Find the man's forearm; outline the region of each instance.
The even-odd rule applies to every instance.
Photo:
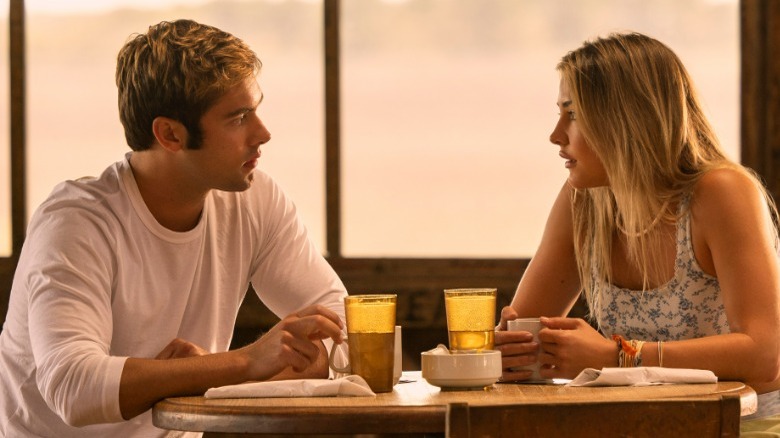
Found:
[[[128,358],[124,366],[120,383],[119,399],[120,407],[123,418],[130,419],[148,410],[158,401],[167,397],[203,394],[208,388],[241,383],[253,378],[248,375],[249,359],[238,350],[227,352],[193,357],[163,360]],[[294,372],[290,366],[271,378],[274,380],[312,378],[325,378],[329,376],[327,350],[322,342],[317,342],[319,354],[315,362],[301,372]]]
[[[249,368],[248,359],[236,350],[230,352],[213,354],[202,356],[165,360],[128,358],[124,366],[120,382],[119,399],[120,408],[123,418],[130,419],[148,410],[158,401],[167,397],[201,394],[212,387],[241,383],[249,379],[247,372]]]

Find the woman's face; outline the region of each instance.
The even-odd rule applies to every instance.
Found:
[[[561,78],[557,105],[559,109],[559,118],[549,140],[560,148],[559,155],[566,160],[564,164],[569,171],[568,181],[571,186],[578,189],[608,186],[609,180],[603,165],[601,161],[587,143],[577,124],[577,111],[571,99],[568,84]]]

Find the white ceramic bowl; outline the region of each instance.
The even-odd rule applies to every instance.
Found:
[[[502,374],[501,361],[501,352],[496,350],[488,350],[479,352],[459,353],[452,354],[437,352],[434,350],[421,353],[421,374],[429,384],[445,388],[476,388],[491,385],[497,381]]]

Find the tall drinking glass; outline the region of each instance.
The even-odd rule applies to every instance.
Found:
[[[468,350],[492,350],[494,346],[494,339],[496,304],[496,288],[473,288],[471,289],[445,289],[445,305],[448,329],[450,350],[454,352],[462,352]]]
[[[396,312],[396,302],[397,296],[393,294],[375,294],[373,295],[352,295],[345,297],[345,302],[347,329],[347,342],[349,346],[349,372],[363,377],[374,392],[392,392],[394,373],[394,356]],[[330,366],[339,372],[344,371],[333,366],[332,360]]]

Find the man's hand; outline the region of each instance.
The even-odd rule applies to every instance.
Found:
[[[239,383],[249,380],[267,380],[277,375],[283,370],[290,368],[297,372],[306,370],[320,358],[323,339],[330,337],[337,343],[342,343],[342,323],[337,314],[319,305],[313,305],[288,316],[274,326],[269,332],[253,343],[241,349],[220,353],[210,354],[197,345],[182,339],[175,339],[159,353],[156,359],[128,358],[123,369],[119,392],[120,408],[124,419],[130,419],[151,408],[155,402],[166,397],[184,395],[201,394],[209,388]],[[327,360],[318,362],[327,371]]]
[[[249,356],[250,362],[250,374],[257,380],[264,380],[272,377],[288,367],[298,373],[303,372],[312,365],[316,363],[321,354],[320,341],[327,338],[331,338],[339,345],[342,341],[342,333],[343,325],[337,314],[320,305],[313,305],[305,308],[284,318],[258,340],[241,350]]]

